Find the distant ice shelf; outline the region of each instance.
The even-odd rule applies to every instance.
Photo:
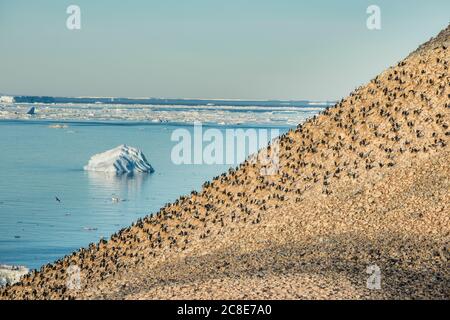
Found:
[[[92,157],[84,168],[84,170],[89,171],[122,174],[145,173],[153,173],[154,170],[147,160],[142,151],[136,148],[125,145],[120,145],[120,146],[102,153],[97,154]]]

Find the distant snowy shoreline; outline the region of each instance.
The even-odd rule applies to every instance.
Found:
[[[214,99],[196,98],[192,99],[186,98],[153,98],[149,97],[135,98],[111,97],[62,97],[40,96],[6,95],[0,96],[0,103],[45,104],[111,104],[134,105],[157,105],[194,106],[250,106],[273,107],[285,106],[300,107],[304,107],[318,105],[333,105],[337,101],[297,100],[264,100],[252,99],[248,100],[240,99]]]

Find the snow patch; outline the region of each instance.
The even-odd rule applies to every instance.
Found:
[[[29,269],[23,266],[16,266],[0,265],[0,286],[11,285],[16,283],[20,281],[21,277],[29,273]]]

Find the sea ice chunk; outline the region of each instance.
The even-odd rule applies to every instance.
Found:
[[[128,173],[153,173],[154,170],[147,160],[142,151],[136,148],[125,145],[120,145],[120,146],[105,152],[92,156],[89,162],[84,168],[84,170],[89,171],[123,174]]]

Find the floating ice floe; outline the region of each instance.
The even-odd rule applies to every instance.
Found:
[[[69,126],[65,124],[52,124],[54,125],[49,125],[49,128],[56,129],[67,129]]]
[[[113,149],[93,156],[83,170],[90,171],[121,174],[146,173],[153,173],[154,170],[147,160],[142,151],[136,148],[125,145],[121,145]]]
[[[29,269],[23,266],[16,266],[0,265],[0,286],[11,285],[16,283],[20,281],[21,277],[29,273]]]
[[[91,227],[83,227],[83,230],[88,231],[97,231],[98,229],[99,228]]]

